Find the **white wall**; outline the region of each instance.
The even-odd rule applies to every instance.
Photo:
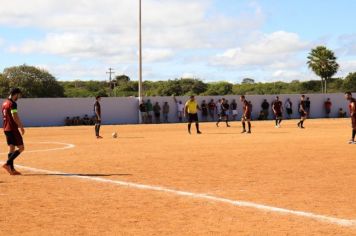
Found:
[[[37,98],[35,99],[20,99],[18,103],[19,112],[26,126],[60,126],[64,124],[65,117],[82,116],[86,114],[92,116],[95,99],[91,98]],[[102,115],[104,124],[134,124],[138,123],[138,99],[132,98],[102,98]],[[329,97],[333,104],[331,117],[337,117],[338,109],[341,108],[348,112],[348,102],[345,101],[344,94],[317,94],[305,95],[311,99],[311,118],[320,118],[325,116],[323,106],[324,101]],[[256,120],[261,109],[261,104],[264,98],[270,103],[275,99],[275,95],[253,95],[251,96],[246,96],[247,100],[251,101],[253,105],[253,116]],[[176,105],[172,97],[149,97],[144,100],[150,99],[153,104],[157,101],[162,105],[165,101],[169,102],[170,108],[169,122],[177,122],[176,111]],[[301,95],[278,95],[283,103],[289,97],[293,103],[293,117],[298,118],[297,106]],[[239,100],[239,96],[223,96],[230,101],[234,99],[238,102],[239,119],[242,113],[242,108]],[[197,100],[200,104],[203,99],[208,102],[212,99],[216,100],[223,97],[221,96],[215,96],[199,97],[198,95]],[[177,97],[178,100],[186,101],[189,97]],[[269,117],[272,118],[272,113]]]

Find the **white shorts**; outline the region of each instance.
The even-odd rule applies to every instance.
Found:
[[[238,111],[236,110],[232,110],[232,115],[238,115]]]

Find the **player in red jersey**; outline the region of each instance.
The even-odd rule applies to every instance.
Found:
[[[250,134],[251,132],[251,107],[250,103],[246,100],[245,96],[241,96],[240,99],[240,100],[243,104],[243,108],[242,123],[243,129],[242,133],[247,133]],[[248,125],[248,131],[246,132],[246,126],[245,122],[247,121]]]
[[[345,98],[349,101],[349,105],[350,113],[352,124],[352,137],[350,141],[349,140],[349,144],[356,144],[355,140],[356,132],[356,99],[353,98],[351,92],[346,92],[345,94]]]
[[[20,98],[21,94],[21,90],[19,88],[15,88],[11,90],[9,98],[4,102],[2,106],[3,122],[3,127],[4,131],[7,141],[9,147],[8,160],[3,166],[3,167],[9,174],[14,175],[21,175],[21,173],[15,170],[14,165],[14,161],[24,150],[24,145],[22,135],[25,135],[25,130],[20,118],[18,114],[17,105],[16,101]]]
[[[272,109],[274,113],[275,117],[275,122],[276,128],[280,128],[280,125],[282,121],[283,104],[282,103],[279,99],[279,97],[277,96],[275,101],[273,102]]]

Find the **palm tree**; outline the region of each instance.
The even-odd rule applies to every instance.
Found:
[[[319,46],[311,50],[308,57],[308,63],[307,61],[308,66],[315,74],[321,78],[322,92],[323,93],[327,93],[327,80],[331,78],[332,76],[336,74],[339,68],[339,64],[336,62],[336,58],[333,51],[328,49],[324,46]]]

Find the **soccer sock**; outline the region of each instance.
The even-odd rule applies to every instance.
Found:
[[[14,153],[8,153],[8,159],[6,163],[6,165],[10,166],[12,169],[13,165],[13,161],[11,159],[11,155]]]
[[[246,128],[245,122],[242,122],[243,129],[245,132]]]
[[[279,124],[281,124],[282,120],[283,119],[279,119]]]
[[[100,129],[101,125],[99,123],[98,128],[98,137],[100,134]]]
[[[251,124],[252,123],[248,122],[248,131],[251,131]]]
[[[226,120],[226,125],[229,126],[228,120]]]
[[[96,136],[99,136],[100,130],[100,125],[98,124],[95,125],[95,130]]]
[[[356,130],[353,130],[352,133],[352,140],[355,141],[356,131]]]
[[[18,151],[16,151],[13,153],[9,153],[8,156],[8,160],[6,164],[9,165],[13,170],[14,168],[14,164],[13,164],[15,159],[21,154],[20,151],[16,150]]]
[[[300,121],[301,127],[303,127],[304,121],[305,120],[302,120]]]
[[[275,123],[277,127],[278,124],[278,120],[276,118]]]
[[[197,123],[195,124],[197,132],[201,131],[199,129],[199,123]]]
[[[190,134],[191,128],[191,123],[189,123],[188,126],[188,131]]]

